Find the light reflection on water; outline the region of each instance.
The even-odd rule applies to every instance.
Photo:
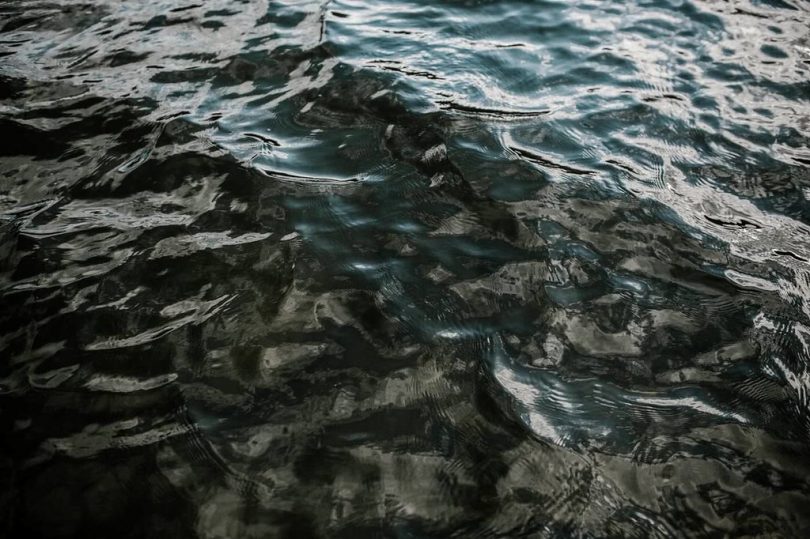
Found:
[[[0,8],[0,305],[0,424],[3,430],[2,532],[9,536],[236,537],[799,536],[807,530],[810,314],[808,187],[810,180],[810,6],[805,2],[419,2],[234,2],[49,3],[38,0]]]

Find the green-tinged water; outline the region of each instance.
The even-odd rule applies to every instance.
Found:
[[[0,537],[154,538],[735,537],[806,537],[810,529],[810,5],[806,0],[505,2],[160,0],[91,2],[29,0],[0,3]]]

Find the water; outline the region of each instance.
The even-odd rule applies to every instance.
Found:
[[[180,1],[94,2],[30,0],[0,6],[0,370],[0,535],[11,537],[630,537],[805,536],[810,530],[810,76],[810,4],[802,0],[567,2]]]

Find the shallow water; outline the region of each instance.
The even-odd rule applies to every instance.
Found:
[[[0,5],[0,523],[8,537],[624,537],[805,536],[810,530],[810,69],[810,5],[805,1],[496,2],[246,1],[51,2],[37,0]]]

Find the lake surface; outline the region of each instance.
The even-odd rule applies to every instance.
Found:
[[[30,0],[0,6],[0,537],[338,537],[355,538],[808,536],[810,524],[810,4],[806,0],[640,1],[184,1],[90,2]]]

